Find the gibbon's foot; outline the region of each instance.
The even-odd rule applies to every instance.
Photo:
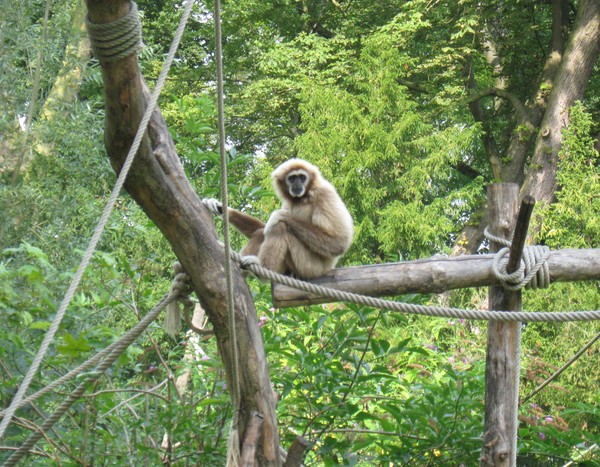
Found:
[[[259,265],[260,267],[260,261],[258,257],[254,255],[250,255],[246,256],[243,256],[240,261],[240,266],[245,269],[246,269],[251,265]]]
[[[222,215],[223,213],[222,203],[218,200],[213,198],[206,198],[201,200],[202,204],[204,204],[213,214],[214,215]]]

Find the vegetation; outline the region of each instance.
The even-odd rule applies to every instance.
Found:
[[[597,149],[600,82],[597,70],[559,66],[580,43],[571,43],[593,2],[558,0],[550,2],[446,1],[240,1],[223,4],[230,203],[264,218],[276,206],[267,175],[280,161],[297,155],[318,165],[347,202],[356,222],[355,242],[343,264],[361,264],[485,250],[485,185],[495,181],[516,182],[542,202],[535,214],[535,240],[554,248],[600,248],[600,159]],[[285,448],[300,434],[311,442],[305,465],[473,465],[478,462],[483,426],[483,388],[486,323],[407,316],[345,304],[272,310],[269,285],[250,278],[278,401],[278,423]],[[84,3],[68,0],[51,2],[0,0],[0,216],[0,406],[7,406],[50,324],[116,178],[103,150],[104,108],[99,64],[90,55],[82,26]],[[183,334],[172,340],[156,322],[37,446],[24,465],[72,464],[91,465],[223,465],[232,406],[214,339]],[[123,194],[32,390],[42,388],[118,338],[169,289],[175,257],[158,230],[127,194]],[[199,2],[160,103],[187,174],[201,197],[217,197],[219,192],[211,5]],[[556,381],[520,409],[519,449],[523,464],[600,463],[599,347],[597,343]],[[600,330],[599,323],[529,324],[523,330],[522,397],[527,395]],[[140,0],[146,47],[140,56],[143,73],[152,86],[179,16],[180,2]],[[524,292],[525,310],[600,309],[600,287],[595,282],[553,285],[548,290]],[[42,417],[53,411],[73,386],[68,385],[19,411],[1,445],[18,446]],[[485,290],[466,290],[442,297],[404,296],[397,299],[426,303],[442,300],[460,307],[485,307]],[[549,145],[543,131],[558,113],[566,124],[549,128],[560,144]],[[186,390],[179,395],[171,377],[190,373]],[[563,86],[569,72],[584,78],[584,85]],[[9,453],[0,449],[0,463]]]

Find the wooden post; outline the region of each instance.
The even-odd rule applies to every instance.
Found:
[[[513,405],[517,395],[515,382],[518,377],[518,348],[521,322],[508,322],[490,321],[488,327],[485,387],[485,423],[483,445],[480,461],[480,466],[509,467],[516,458],[513,443],[516,427],[514,422]],[[519,185],[502,183],[488,186],[488,196],[490,231],[495,236],[510,239],[517,213]],[[517,311],[521,309],[521,293],[508,291],[500,286],[492,286],[489,290],[489,310]],[[489,251],[494,252],[501,250],[502,246],[491,242]]]

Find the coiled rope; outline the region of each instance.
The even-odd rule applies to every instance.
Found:
[[[542,288],[547,288],[550,283],[550,275],[547,260],[550,255],[550,250],[547,246],[535,245],[526,246],[523,251],[522,258],[519,268],[514,273],[507,273],[508,256],[510,252],[510,248],[511,242],[503,238],[494,235],[490,233],[487,226],[483,233],[487,239],[504,246],[495,254],[492,266],[492,271],[505,289],[512,291],[517,291],[527,286],[533,289]]]
[[[178,299],[185,301],[189,292],[188,276],[179,268],[170,290],[151,311],[146,314],[129,332],[84,364],[64,376],[61,380],[66,380],[68,375],[73,376],[94,365],[89,362],[100,362],[96,368],[87,375],[83,381],[76,388],[61,404],[53,414],[49,416],[39,428],[31,434],[27,440],[7,459],[3,466],[8,467],[13,466],[32,449],[37,442],[69,409],[82,395],[89,386],[101,377],[106,370],[110,367],[121,354],[156,318],[161,311],[170,303]],[[30,401],[47,392],[47,388],[28,399]],[[49,386],[57,387],[59,379],[55,384]]]
[[[143,116],[129,152],[122,167],[112,192],[83,256],[82,260],[58,309],[54,319],[46,334],[34,359],[17,392],[6,411],[4,417],[0,423],[0,439],[2,438],[17,408],[23,399],[27,390],[43,359],[56,333],[94,252],[124,183],[139,147],[165,82],[169,70],[173,61],[190,14],[193,1],[188,0],[168,54],[145,112]],[[116,22],[103,25],[105,27],[116,24],[120,24],[118,19]]]
[[[142,48],[142,30],[139,18],[137,6],[136,2],[131,2],[130,11],[124,16],[110,23],[99,24],[91,22],[87,17],[86,24],[93,52],[97,59],[107,62],[113,62],[119,59],[126,57],[135,53]]]

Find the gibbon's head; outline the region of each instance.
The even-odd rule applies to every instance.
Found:
[[[317,167],[301,159],[291,159],[277,167],[272,174],[274,188],[281,199],[287,199],[293,201],[301,201],[309,192],[314,183],[320,178],[320,173]]]

